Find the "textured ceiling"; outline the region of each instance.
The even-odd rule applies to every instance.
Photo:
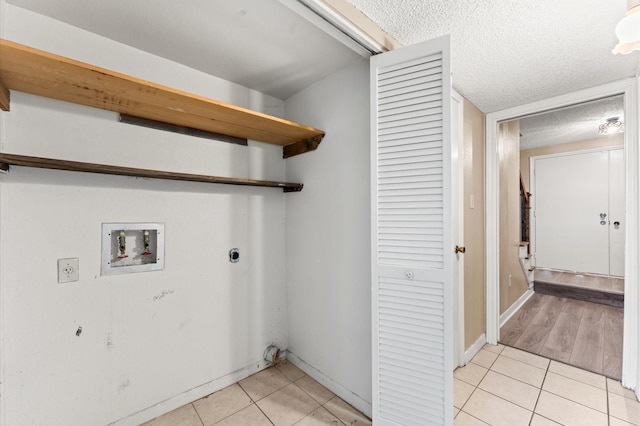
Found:
[[[599,126],[604,123],[610,118],[618,117],[620,121],[624,121],[624,111],[622,95],[546,112],[520,119],[520,149],[524,150],[564,143],[593,139],[601,137],[598,133]]]
[[[55,19],[216,76],[282,99],[287,98],[317,81],[355,61],[363,58],[277,0],[193,0],[173,1],[141,0],[6,0],[9,3]]]
[[[450,33],[452,40],[453,81],[456,89],[486,113],[633,76],[640,70],[640,52],[624,56],[610,53],[617,41],[614,34],[615,25],[626,13],[626,0],[536,0],[344,0],[353,4],[389,34],[406,45]],[[11,4],[37,12],[129,45],[283,99],[353,62],[360,60],[360,56],[290,9],[291,5],[299,5],[296,0],[185,0],[178,2],[151,0],[6,0]]]
[[[614,31],[616,24],[626,13],[626,0],[539,0],[533,1],[510,0],[348,0],[390,35],[406,46],[451,33],[453,81],[455,88],[485,113],[496,111],[632,76],[640,71],[640,51],[625,56],[613,55],[611,51],[617,42]]]

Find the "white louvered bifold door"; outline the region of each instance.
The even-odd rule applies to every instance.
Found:
[[[372,258],[373,380],[373,419],[375,425],[453,425],[452,352],[452,290],[451,191],[450,111],[451,88],[449,58],[449,37],[434,40],[374,56],[371,61],[372,109]]]

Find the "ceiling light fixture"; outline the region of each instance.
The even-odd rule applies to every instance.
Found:
[[[607,121],[599,126],[599,135],[607,135],[624,132],[624,123],[618,119],[620,117],[614,117],[607,119]]]
[[[614,54],[627,54],[636,51],[640,51],[640,0],[627,0],[627,12],[626,17],[621,20],[617,25],[615,31],[620,42],[615,47],[613,51]]]

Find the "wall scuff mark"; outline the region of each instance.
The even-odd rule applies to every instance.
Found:
[[[161,299],[168,295],[173,294],[174,292],[174,290],[164,290],[159,294],[153,297],[153,301],[156,301]]]
[[[131,385],[131,383],[129,379],[126,379],[120,383],[117,388],[118,391],[121,392]]]
[[[112,333],[110,332],[108,333],[107,334],[106,341],[106,345],[107,349],[113,349],[113,342]]]

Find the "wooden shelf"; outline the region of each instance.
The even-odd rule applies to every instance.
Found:
[[[0,109],[9,110],[9,91],[14,90],[74,103],[108,110],[133,116],[230,136],[258,141],[283,146],[283,156],[286,158],[316,149],[324,136],[323,131],[296,123],[171,88],[45,52],[12,42],[0,39]]]
[[[100,164],[70,161],[46,158],[0,153],[0,170],[8,171],[10,165],[81,172],[150,178],[158,179],[188,181],[210,183],[250,186],[282,188],[286,192],[300,192],[304,186],[300,183],[296,183],[233,178],[171,172],[115,166]]]

